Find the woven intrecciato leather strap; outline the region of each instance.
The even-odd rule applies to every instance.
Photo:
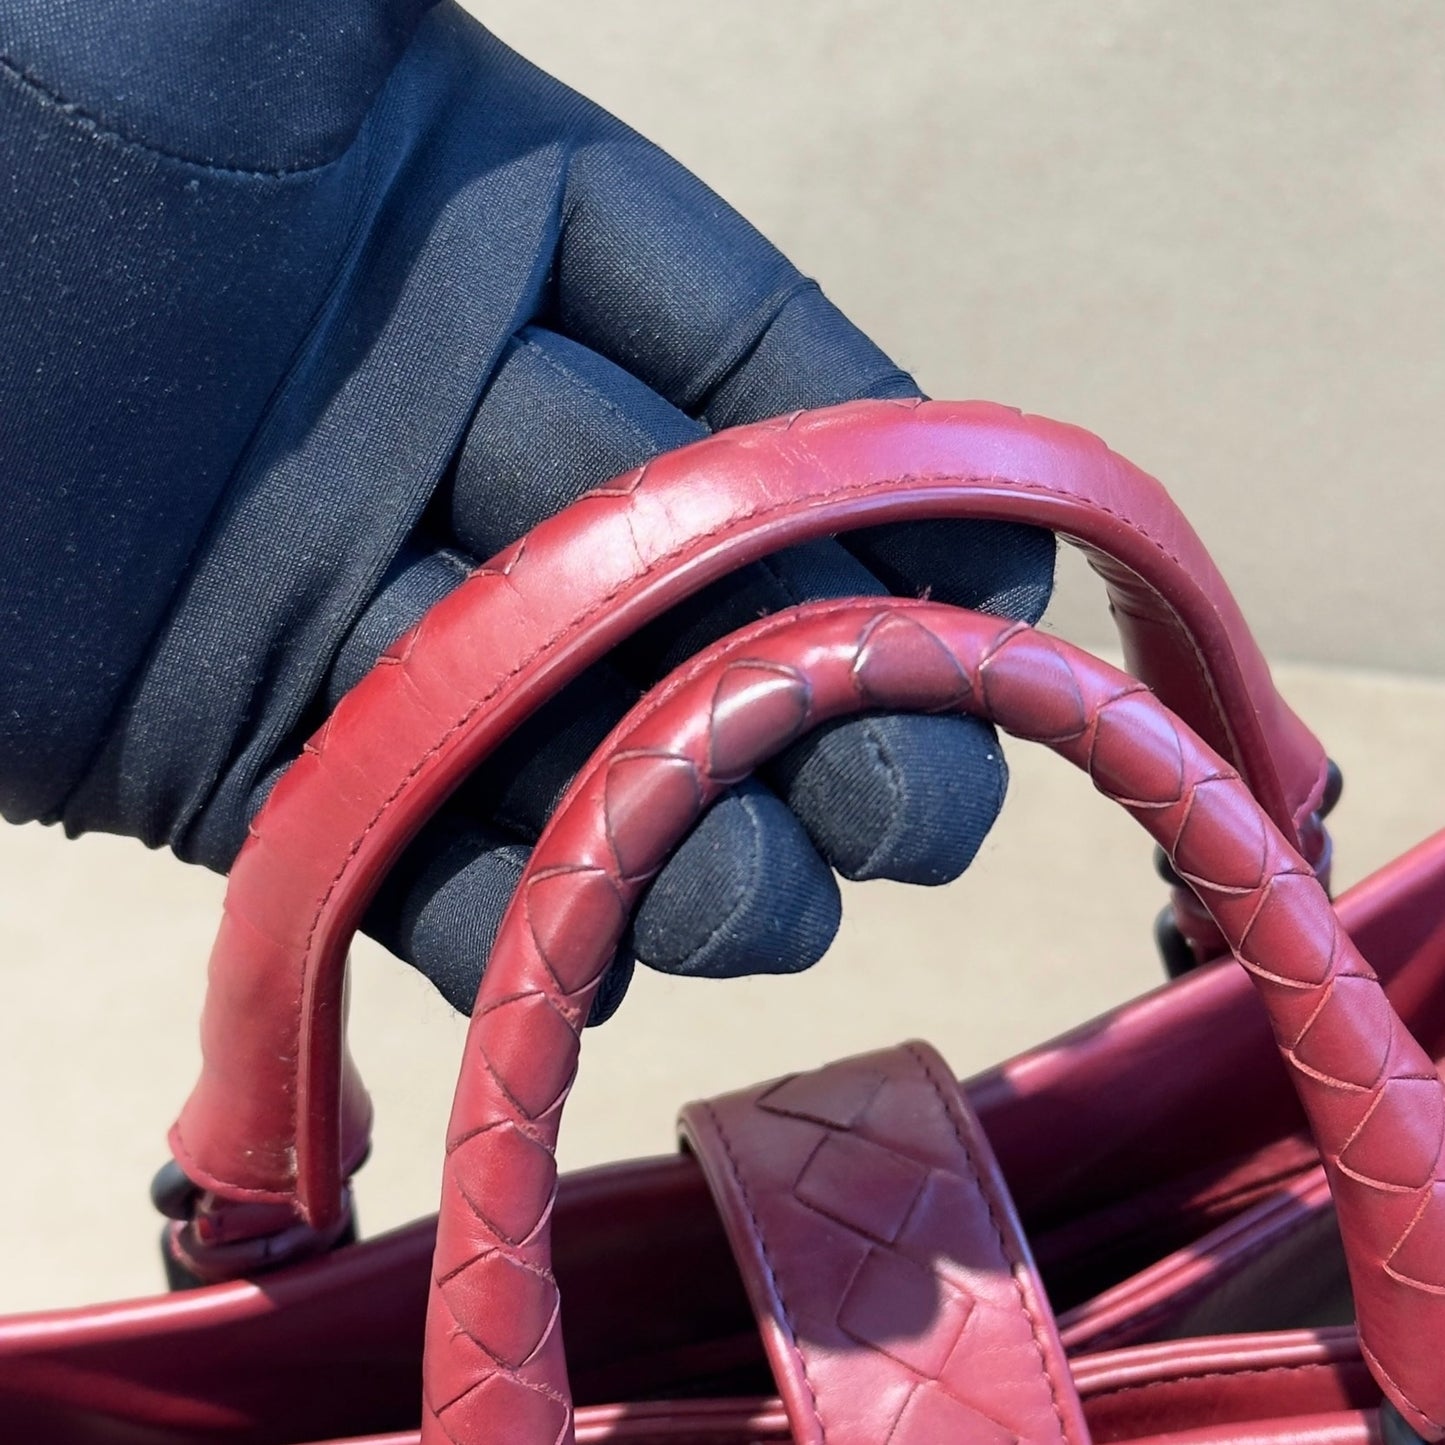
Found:
[[[426,1347],[424,1440],[539,1445],[569,1438],[572,1418],[549,1238],[557,1132],[590,1003],[637,898],[672,849],[718,793],[814,726],[865,709],[972,712],[1075,763],[1146,828],[1204,901],[1257,986],[1327,1168],[1349,1261],[1363,1346],[1382,1387],[1414,1427],[1433,1440],[1445,1433],[1445,1380],[1438,1366],[1438,1341],[1445,1337],[1445,1095],[1432,1063],[1397,1018],[1372,971],[1343,932],[1315,875],[1227,764],[1134,679],[1060,641],[1019,625],[935,605],[873,600],[812,605],[761,623],[703,654],[639,704],[574,782],[531,857],[482,982],[451,1122]]]
[[[928,1045],[914,1042],[691,1105],[681,1113],[682,1134],[704,1170],[743,1276],[797,1445],[937,1445],[940,1441],[1082,1445],[1089,1438],[1060,1338],[1008,1192],[978,1120],[944,1061]]]

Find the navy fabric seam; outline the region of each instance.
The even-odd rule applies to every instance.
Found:
[[[431,554],[457,576],[460,582],[469,579],[479,568],[482,564],[456,548],[450,546],[438,548]]]
[[[708,367],[701,371],[688,389],[684,409],[702,421],[704,414],[716,399],[718,393],[758,348],[787,306],[799,296],[811,291],[822,295],[821,286],[812,278],[797,274],[781,292],[774,292],[734,327],[725,344],[719,347]]]
[[[270,168],[252,168],[222,165],[138,139],[76,102],[67,100],[65,96],[29,73],[7,54],[0,52],[0,73],[49,108],[56,110],[88,132],[123,148],[211,174],[258,180],[284,180],[291,177],[315,174],[333,166],[347,154],[360,131],[360,126],[338,154],[321,161],[292,167]]]
[[[759,822],[747,796],[732,789],[717,798],[707,811],[711,811],[730,796],[741,806],[750,826],[753,845],[748,879],[744,880],[735,875],[738,886],[736,899],[725,916],[716,923],[698,946],[672,962],[672,967],[665,969],[661,965],[646,959],[639,960],[658,971],[679,972],[684,963],[697,960],[705,954],[731,926],[753,894],[761,861],[761,850],[759,846]],[[668,862],[677,856],[675,851]]]
[[[859,736],[871,752],[879,774],[883,779],[890,797],[892,824],[863,861],[857,871],[851,875],[853,881],[866,881],[877,876],[881,859],[894,855],[903,838],[905,821],[902,794],[896,761],[889,752],[876,722],[865,715],[860,721]]]
[[[529,336],[517,336],[518,343],[533,354],[544,364],[556,372],[570,384],[601,405],[603,409],[612,414],[645,449],[649,458],[658,454],[655,440],[610,398],[593,386]]]

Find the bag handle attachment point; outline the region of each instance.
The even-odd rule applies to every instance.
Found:
[[[158,1170],[149,1186],[152,1205],[168,1221],[161,1231],[160,1252],[168,1289],[178,1291],[242,1277],[250,1277],[336,1250],[356,1241],[358,1233],[353,1191],[346,1185],[339,1218],[320,1230],[298,1219],[291,1205],[226,1200],[194,1183],[175,1160],[169,1160]]]

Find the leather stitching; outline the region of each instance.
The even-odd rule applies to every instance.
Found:
[[[588,624],[623,592],[667,569],[684,553],[700,548],[738,525],[790,510],[789,502],[770,501],[731,515],[724,524],[689,538],[666,552],[555,630],[539,645],[518,659],[497,683],[466,709],[460,718],[423,754],[400,785],[388,795],[351,847],[326,892],[308,930],[306,949],[309,954],[317,925],[346,869],[385,813],[413,778],[484,708],[509,681],[562,639]],[[1054,490],[1036,483],[995,475],[962,476],[948,473],[930,474],[907,474],[882,482],[843,484],[819,493],[820,502],[889,489],[913,481],[927,482],[1002,483],[1018,490],[1057,496]],[[1096,499],[1091,505],[1138,530],[1162,555],[1178,566],[1182,565],[1177,555],[1132,519]],[[1221,718],[1227,735],[1233,735]],[[485,567],[476,575],[488,575]],[[1217,708],[1220,704],[1210,687]]]
[[[597,608],[585,610],[513,667],[497,686],[476,702],[443,737],[437,748],[429,749],[422,765],[477,713],[508,680],[559,639],[562,634],[583,623],[613,600],[622,589],[644,579],[661,568],[669,565],[684,548],[679,546],[656,560],[637,577],[630,579],[604,597]],[[1181,564],[1177,553],[1168,547],[1139,520],[1131,518],[1103,501],[1095,499],[1089,503],[1100,512],[1124,522],[1177,567]],[[1032,481],[1005,478],[999,475],[968,477],[955,473],[940,473],[919,477],[924,480],[991,481],[1008,483],[1018,490],[1043,495],[1058,495],[1056,490]],[[629,476],[589,493],[589,498],[628,496],[642,484],[650,467],[648,462]],[[702,541],[710,540],[731,527],[759,516],[786,510],[786,502],[770,502],[737,514],[707,533]],[[341,862],[335,877],[326,891],[308,932],[307,947],[309,952],[320,915],[325,909],[337,883],[347,870],[362,840],[355,840],[354,846]],[[841,496],[862,494],[870,490],[886,490],[891,482],[870,482],[841,485],[822,494],[820,502]],[[363,835],[369,834],[386,810],[419,769],[420,763],[393,793],[385,799]],[[930,403],[909,398],[894,400],[884,404],[914,413],[930,409]],[[795,413],[780,422],[783,430],[790,430],[800,422],[801,414]],[[504,575],[520,560],[520,547],[512,553],[502,571]],[[403,656],[415,641],[416,633],[397,646]],[[1199,649],[1186,637],[1198,663],[1203,665]],[[495,566],[481,568],[479,575],[497,575]],[[1218,698],[1212,687],[1208,690],[1219,712]],[[1014,415],[1023,415],[1014,408]]]
[[[1399,1395],[1410,1403],[1411,1407],[1435,1431],[1445,1430],[1445,1423],[1435,1417],[1415,1404],[1409,1392],[1405,1390],[1380,1361],[1377,1356],[1362,1339],[1360,1345],[1362,1356],[1377,1379],[1388,1385]]]
[[[974,1161],[973,1153],[956,1118],[950,1099],[927,1059],[915,1045],[908,1044],[905,1050],[916,1062],[933,1090],[968,1166],[967,1180],[985,1204],[1000,1259],[1007,1267],[1011,1284],[1021,1312],[1028,1321],[1034,1350],[1038,1359],[1040,1371],[1047,1385],[1052,1409],[1062,1441],[1070,1439],[1059,1395],[1058,1384],[1042,1334],[1040,1324],[1018,1277],[1018,1271],[1027,1268],[1026,1262],[1017,1255],[1001,1218],[999,1203],[990,1180]]]
[[[1336,1363],[1329,1361],[1312,1361],[1295,1364],[1245,1367],[1238,1369],[1218,1369],[1199,1371],[1186,1371],[1163,1378],[1127,1382],[1094,1390],[1086,1389],[1082,1392],[1084,1399],[1090,1401],[1132,1394],[1146,1394],[1185,1384],[1282,1374],[1296,1375],[1306,1371],[1326,1371],[1332,1373],[1336,1370]]]
[[[967,670],[974,681],[973,696],[985,685],[983,675],[990,660],[1001,659],[1005,649],[1022,651],[1019,667],[998,674],[1001,683],[1008,677],[1032,677],[1036,688],[1055,673],[1054,662],[1062,661],[1074,673],[1068,687],[1072,705],[1085,719],[1082,725],[1052,723],[1056,747],[1078,764],[1097,757],[1096,730],[1110,707],[1127,699],[1137,708],[1138,682],[1088,662],[1066,646],[1027,630],[971,615],[948,612],[920,603],[871,604],[842,602],[807,608],[791,617],[775,618],[749,630],[746,636],[699,658],[680,680],[643,704],[614,744],[620,749],[642,750],[647,745],[649,723],[672,704],[706,710],[716,693],[717,680],[741,657],[754,672],[761,667],[796,671],[790,650],[779,634],[794,626],[821,628],[832,622],[851,630],[836,634],[832,652],[819,653],[817,686],[835,689],[827,692],[827,712],[808,715],[815,722],[843,707],[842,697],[863,702],[856,683],[857,647],[881,612],[903,608],[916,619],[937,617],[932,626],[955,640],[956,655],[969,657]],[[1243,850],[1225,851],[1218,865],[1226,877],[1236,877],[1242,862],[1251,860],[1258,869],[1257,885],[1261,892],[1274,891],[1285,908],[1305,906],[1327,910],[1327,904],[1312,879],[1307,881],[1314,894],[1280,893],[1274,886],[1278,878],[1299,876],[1300,860],[1272,828],[1265,836],[1274,840],[1256,856],[1250,839],[1241,840]],[[527,987],[527,979],[538,978],[544,959],[535,930],[537,921],[525,913],[517,913],[511,930],[531,929],[530,942],[524,932],[514,941],[506,928],[482,987],[502,996]],[[1331,980],[1345,970],[1365,976],[1362,963],[1352,958],[1349,944],[1335,928],[1323,936],[1307,933],[1302,936],[1310,944],[1289,965],[1297,983],[1313,979],[1312,988],[1328,991]],[[1188,807],[1148,815],[1156,835],[1174,860],[1208,870],[1208,864],[1197,857],[1201,837],[1186,829]],[[1242,803],[1248,797],[1238,779],[1214,758],[1177,734],[1187,767],[1190,800],[1195,798],[1201,782],[1226,783],[1233,798]],[[550,830],[538,846],[530,866],[534,876],[565,874],[576,869],[568,861],[587,835],[586,831],[566,844],[553,839],[572,838],[568,832]],[[576,782],[566,814],[570,817],[574,811],[605,839],[614,820],[602,819],[589,802],[608,762],[605,756],[591,763]],[[988,707],[1004,722],[1027,731],[1030,719],[1042,705],[1026,687],[1022,695],[997,697]],[[706,728],[676,756],[697,772],[703,786],[698,801],[701,807],[708,789],[715,791],[721,784],[707,773],[706,758],[711,756],[712,733]],[[585,994],[595,983],[605,962],[585,954],[568,965],[576,994]],[[569,928],[583,927],[583,914],[552,912],[553,923],[570,919]],[[552,1134],[556,1118],[549,1104],[546,1119],[534,1121]],[[524,1389],[533,1389],[535,1383],[509,1370],[508,1378]],[[814,633],[800,633],[794,646],[814,646]],[[835,682],[826,684],[825,657],[838,672]],[[1286,1038],[1299,1036],[1297,1021],[1282,1029]],[[547,1305],[555,1310],[555,1289],[548,1283]],[[677,689],[692,684],[696,696],[681,696]],[[1400,1051],[1395,1072],[1405,1065],[1409,1053]],[[553,895],[551,908],[563,907],[563,895]],[[468,1369],[465,1357],[459,1357],[454,1368]],[[1056,1418],[1060,1412],[1057,1395],[1051,1391]],[[433,1301],[437,1308],[450,1309],[445,1299]],[[884,636],[882,628],[870,634],[875,642]],[[788,1316],[787,1327],[797,1332],[793,1316]],[[1256,909],[1248,909],[1250,919],[1261,917]],[[593,863],[587,871],[595,875],[600,865]],[[776,1289],[777,1272],[768,1261]],[[1149,706],[1168,718],[1151,699]],[[547,998],[547,985],[541,984],[541,997]],[[456,1188],[456,1177],[452,1174],[449,1188]],[[1232,930],[1238,940],[1238,917]],[[1034,1347],[1040,1348],[1034,1324]],[[568,1020],[575,1038],[575,1020]],[[538,1309],[542,1302],[534,1299],[531,1306]],[[1110,789],[1095,781],[1108,796]],[[729,1166],[737,1173],[736,1159]],[[660,766],[667,761],[657,754]]]
[[[1126,684],[1108,669],[1095,668],[1072,650],[1033,633],[1017,630],[1002,636],[996,631],[983,631],[985,627],[997,627],[996,623],[955,613],[945,615],[942,609],[932,609],[939,617],[932,625],[947,635],[961,639],[955,646],[964,649],[969,657],[968,670],[977,686],[981,686],[987,661],[1001,653],[1005,644],[1015,642],[1021,650],[1022,672],[1027,673],[1029,660],[1036,660],[1042,669],[1040,674],[1056,672],[1054,664],[1061,662],[1073,673],[1072,678],[1063,678],[1065,690],[1060,696],[1068,722],[1067,728],[1051,722],[1057,734],[1050,739],[1058,749],[1075,762],[1079,762],[1085,753],[1092,753],[1096,729],[1110,706],[1137,690],[1137,684]],[[416,775],[511,679],[546,653],[561,637],[592,620],[621,592],[634,588],[641,589],[650,577],[675,563],[690,551],[698,552],[724,533],[741,528],[754,517],[774,515],[789,510],[791,504],[771,500],[729,516],[704,535],[673,546],[610,590],[606,596],[583,609],[548,638],[528,651],[525,657],[515,662],[498,682],[488,688],[484,696],[466,704],[460,717],[376,806],[371,821],[367,824],[360,839],[353,839],[351,849],[338,865],[312,917],[306,937],[303,970],[316,967],[314,951],[323,918],[342,879],[349,871],[365,840]],[[1198,788],[1205,780],[1234,779],[1233,773],[1227,770],[1221,773],[1217,761],[1188,742],[1185,752],[1189,760],[1188,778],[1190,803],[1185,809],[1157,811],[1146,822],[1165,846],[1177,868],[1187,869],[1192,865],[1203,876],[1207,876],[1210,839],[1206,833],[1205,840],[1184,835],[1181,815],[1188,813]],[[1306,936],[1302,941],[1307,945],[1296,969],[1293,960],[1286,963],[1297,975],[1291,982],[1310,988],[1321,987],[1340,974],[1342,957],[1347,961],[1352,958],[1351,945],[1336,932],[1333,937],[1319,935],[1317,949],[1315,936]],[[1317,911],[1325,906],[1322,896],[1306,895],[1303,904],[1296,901],[1296,889],[1274,889],[1279,878],[1296,876],[1303,866],[1280,838],[1269,843],[1266,858],[1262,858],[1258,886],[1261,891],[1260,906],[1271,889],[1277,895],[1285,917],[1290,917],[1292,910],[1302,906]],[[521,941],[510,944],[517,956],[509,965],[511,972],[497,976],[497,988],[505,987],[501,978],[532,977],[537,978],[537,991],[545,1000],[552,986],[539,974],[540,965],[529,954],[525,934],[520,934]],[[825,504],[831,499],[885,494],[890,483],[870,481],[822,488],[810,499],[817,504]],[[1321,1108],[1321,1094],[1316,1085],[1321,1082],[1334,1089],[1352,1087],[1350,1078],[1333,1079],[1327,1074],[1308,1083],[1304,1064],[1292,1059],[1296,1077],[1307,1102]],[[839,604],[832,608],[806,609],[803,621],[809,624],[826,622],[836,614],[846,614],[850,605],[859,610],[859,625],[888,612],[889,604],[879,602],[873,612],[865,616],[862,603]],[[511,1051],[497,1055],[504,1072],[513,1073],[514,1068],[521,1067],[523,1071],[514,1073],[513,1078],[525,1098],[538,1091],[528,1084],[529,1079],[558,1082],[562,1075],[529,1075],[525,1070],[532,1065],[519,1066]],[[1367,1226],[1372,1217],[1372,1197],[1359,1192],[1360,1186],[1352,1184],[1341,1195],[1341,1210],[1347,1205],[1356,1212],[1350,1217],[1359,1225]],[[1272,1001],[1282,1037],[1299,1034],[1298,1011],[1289,1000],[1266,990],[1266,997]],[[1356,1248],[1368,1248],[1375,1252],[1373,1257],[1367,1256],[1364,1262],[1375,1275],[1407,1246],[1408,1234],[1400,1239],[1384,1260],[1378,1258],[1379,1246],[1371,1243],[1368,1228],[1364,1228]],[[707,667],[720,667],[739,655],[743,643],[735,643],[733,653],[715,652],[687,674],[694,679]],[[1392,1032],[1391,1045],[1395,1050],[1393,1072],[1398,1073],[1412,1057],[1407,1037]],[[635,477],[591,495],[595,498],[619,499],[638,486],[646,468]],[[749,630],[746,645],[754,645],[761,639],[772,638],[779,627],[790,627],[797,624],[798,618],[778,619],[773,627]],[[521,1378],[515,1371],[508,1370],[508,1378],[521,1388],[535,1391],[538,1395],[553,1398],[555,1394],[540,1383]],[[555,1122],[553,1105],[547,1105],[531,1123],[550,1138]],[[580,816],[584,823],[588,817],[585,806],[580,806],[580,791],[597,774],[584,771],[584,777],[573,792],[573,816]],[[1011,710],[1004,708],[1016,730],[1027,730],[1030,725],[1021,702]],[[1379,1122],[1388,1137],[1388,1128],[1398,1116],[1400,1104],[1399,1099],[1392,1099],[1390,1109],[1381,1111]],[[1146,543],[1152,544],[1156,551],[1178,563],[1178,558],[1155,537],[1133,524]],[[428,624],[424,621],[421,627],[398,648],[399,654],[406,658],[415,647]],[[657,701],[649,700],[633,725],[640,728],[657,713]],[[1230,931],[1234,934],[1237,947],[1242,949],[1248,941],[1240,935],[1238,927],[1238,909],[1225,913],[1231,921]],[[575,968],[570,965],[566,971],[570,979],[582,978],[584,970],[592,968],[591,959],[583,959]],[[1055,490],[1032,483],[1017,484],[1017,490],[1057,494]],[[921,482],[963,479],[952,473],[913,478]],[[595,977],[573,989],[573,997],[586,994],[596,983]],[[1247,957],[1241,960],[1259,978],[1266,977],[1266,971]],[[704,765],[689,754],[682,759],[698,771],[700,776],[705,774]],[[670,703],[678,698],[678,687],[660,689],[662,696]],[[926,604],[911,604],[915,617],[932,615]],[[1001,664],[998,674],[1001,685],[1020,669],[1005,669]],[[1155,714],[1155,721],[1162,719],[1179,729],[1161,708]],[[1037,708],[1045,707],[1041,694],[1028,693]],[[293,1127],[299,1100],[293,1095],[290,1101]],[[1106,506],[1098,505],[1095,509],[1118,518],[1121,514]],[[493,1332],[493,1322],[484,1316],[478,1326]],[[499,585],[512,586],[519,596],[526,595],[524,589],[507,580]],[[1229,877],[1236,877],[1241,860],[1234,858],[1231,865],[1235,871],[1225,873]],[[568,916],[557,912],[554,903],[553,922],[566,921]],[[706,709],[706,703],[701,695],[689,705]],[[1107,796],[1113,796],[1096,775],[1094,782]],[[565,1020],[575,1036],[579,1022],[570,1018]],[[1327,1133],[1332,1151],[1337,1153],[1337,1137]],[[1231,790],[1237,790],[1242,802],[1245,790],[1232,780]],[[1071,709],[1076,703],[1079,726],[1075,729]],[[482,576],[499,576],[497,569],[482,569]],[[521,1350],[529,1341],[524,1335],[516,1344],[516,1350]],[[485,589],[478,592],[475,601],[482,602],[488,594]],[[362,718],[364,702],[357,702],[354,709]],[[1366,1294],[1361,1305],[1379,1303]],[[1337,1022],[1334,1016],[1320,1015],[1329,1024]],[[828,659],[820,656],[817,666],[822,670]],[[625,512],[624,519],[628,525],[633,525],[633,517]],[[1341,1072],[1351,1073],[1348,1063],[1341,1063]],[[513,924],[513,932],[526,927],[522,922]],[[542,1361],[550,1369],[556,1365],[556,1360]],[[1335,1095],[1330,1107],[1336,1108],[1340,1095]],[[513,554],[508,568],[515,566],[518,558]],[[621,886],[613,877],[613,886],[622,894]],[[1013,688],[1018,681],[1016,675],[1008,685]],[[457,1364],[464,1367],[466,1359],[459,1357]],[[1402,1260],[1402,1267],[1411,1263],[1407,1257]],[[1397,1029],[1397,1019],[1387,1027]],[[1324,1040],[1327,1045],[1331,1035],[1324,1033]],[[327,763],[322,748],[322,767]],[[534,931],[531,944],[539,941]],[[910,604],[891,604],[895,607],[906,607]],[[1180,733],[1181,747],[1187,742]],[[708,680],[704,675],[700,680],[705,684]],[[1267,836],[1275,839],[1271,829]],[[1370,977],[1366,971],[1358,976]],[[1441,1162],[1436,1159],[1437,1173]],[[987,477],[974,480],[995,480]],[[1425,1066],[1416,1062],[1414,1068]],[[464,1241],[453,1241],[464,1246]],[[1072,697],[1068,695],[1071,683]]]
[[[805,1380],[819,1406],[844,1400],[849,1437],[897,1438],[919,1389],[932,1389],[1011,1439],[1070,1441],[1059,1390],[1063,1358],[1056,1345],[1052,1373],[1039,1319],[1030,1310],[1019,1272],[1029,1266],[1010,1242],[1004,1207],[985,1181],[959,1119],[957,1102],[919,1048],[906,1046],[883,1055],[827,1068],[690,1109],[692,1144],[728,1213],[748,1241],[740,1250],[755,1267],[762,1254],[762,1308],[787,1338],[785,1376],[795,1382],[809,1359],[782,1283],[808,1293],[804,1313],[841,1332],[856,1348],[878,1358],[883,1377],[906,1389],[884,1420],[859,1420],[856,1401],[847,1402],[845,1378]],[[865,1271],[886,1258],[922,1274],[941,1292],[925,1360],[896,1350],[867,1323],[867,1313],[850,1319],[856,1289]],[[787,1256],[774,1261],[769,1233],[797,1210],[827,1219],[850,1241],[839,1266],[861,1245],[855,1267],[835,1277],[833,1264],[823,1269],[830,1283],[822,1295]],[[868,1177],[887,1182],[892,1201],[883,1215],[857,1214],[836,1164],[822,1163],[831,1144],[850,1140],[881,1173],[857,1180],[866,1198]],[[927,1123],[917,1151],[867,1122],[880,1095],[901,1086],[910,1116]],[[934,1189],[941,1178],[973,1196],[966,1242],[939,1214]],[[745,1129],[758,1114],[791,1120],[787,1147],[760,1118],[759,1155],[734,1149],[725,1120]],[[966,1260],[995,1283],[978,1290],[939,1265],[942,1257]],[[765,1159],[768,1183],[760,1201],[748,1195],[750,1170]],[[1000,1376],[1009,1379],[1002,1417],[990,1385]],[[916,1099],[920,1084],[931,1090],[936,1109]],[[802,1085],[802,1096],[782,1098],[778,1092]],[[865,1101],[857,1096],[865,1078],[872,1082]],[[1050,1407],[1056,1423],[1052,1432],[1046,1427]]]
[[[774,1265],[766,1233],[762,1226],[747,1182],[739,1166],[731,1141],[720,1117],[710,1101],[702,1105],[723,1147],[729,1168],[751,1220],[753,1237],[757,1240],[770,1286],[781,1307],[788,1334],[788,1343],[797,1362],[800,1374],[808,1391],[812,1412],[818,1427],[820,1440],[826,1441],[827,1431],[823,1421],[817,1393],[809,1373],[807,1355],[798,1348],[796,1324]]]

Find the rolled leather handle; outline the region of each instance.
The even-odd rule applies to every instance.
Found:
[[[1433,1441],[1445,1434],[1445,1374],[1438,1366],[1445,1316],[1445,1094],[1433,1064],[1392,1009],[1377,979],[1344,932],[1311,866],[1264,812],[1238,774],[1135,679],[1031,627],[929,603],[871,599],[815,604],[767,619],[711,648],[645,697],[579,773],[530,858],[481,981],[450,1125],[426,1336],[423,1443],[542,1445],[571,1439],[571,1406],[549,1235],[558,1129],[593,996],[643,889],[716,796],[815,726],[864,710],[972,713],[1067,757],[1144,826],[1195,890],[1257,986],[1326,1167],[1344,1239],[1364,1353],[1382,1387],[1414,1428]]]
[[[1131,667],[1236,766],[1268,814],[1317,861],[1324,845],[1316,814],[1325,786],[1325,754],[1279,696],[1235,603],[1201,543],[1159,485],[1084,431],[983,403],[860,402],[726,432],[664,456],[586,496],[500,555],[434,608],[344,700],[271,793],[232,869],[202,1023],[203,1072],[170,1137],[175,1157],[192,1181],[225,1200],[291,1204],[319,1230],[336,1220],[345,1178],[366,1150],[370,1104],[344,1047],[343,1010],[346,949],[368,902],[399,852],[463,777],[546,698],[653,616],[727,571],[788,544],[875,523],[952,516],[1036,523],[1076,541],[1106,578]]]

